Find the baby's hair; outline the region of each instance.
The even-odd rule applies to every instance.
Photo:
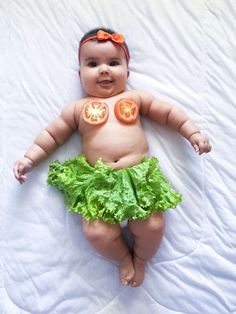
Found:
[[[88,38],[92,36],[96,36],[97,32],[100,30],[101,30],[110,34],[116,33],[115,31],[109,28],[102,27],[96,28],[95,28],[85,33],[83,37],[82,37],[80,41],[80,46],[82,42]],[[125,41],[123,44],[128,54],[129,59],[130,57],[129,50],[127,45]],[[94,40],[96,40],[95,38]]]

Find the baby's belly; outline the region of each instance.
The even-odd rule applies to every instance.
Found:
[[[148,145],[147,141],[143,132],[140,128],[131,128],[128,133],[126,128],[125,133],[115,128],[108,133],[106,132],[97,132],[94,134],[86,134],[83,139],[82,153],[86,156],[87,160],[91,165],[95,165],[96,161],[100,159],[106,164],[110,166],[115,169],[119,169],[132,166],[141,162],[143,158],[148,155]]]

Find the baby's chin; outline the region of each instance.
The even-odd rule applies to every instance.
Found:
[[[86,92],[87,96],[91,97],[102,98],[109,98],[117,95],[125,91],[123,90],[125,89],[119,90],[111,90],[103,89],[105,90],[97,91],[92,91],[88,90],[84,92]]]

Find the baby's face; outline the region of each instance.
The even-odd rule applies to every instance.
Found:
[[[125,90],[129,72],[125,55],[122,49],[117,45],[108,40],[103,42],[91,41],[86,42],[81,48],[80,55],[80,68],[79,72],[82,86],[89,96],[91,96],[103,98],[107,98],[115,95]]]

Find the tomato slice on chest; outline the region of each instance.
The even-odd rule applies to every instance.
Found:
[[[108,117],[109,113],[109,109],[106,103],[101,102],[97,101],[91,100],[84,105],[82,113],[83,118],[87,123],[95,125],[99,125],[105,123]]]
[[[136,103],[131,99],[122,98],[115,103],[114,110],[115,115],[118,120],[122,122],[127,124],[131,124],[135,122],[137,120],[139,109]]]

